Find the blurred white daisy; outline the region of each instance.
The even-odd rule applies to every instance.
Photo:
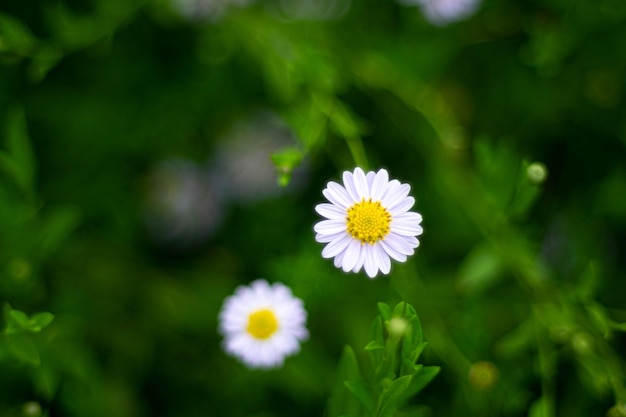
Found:
[[[323,193],[330,203],[318,204],[314,209],[327,220],[319,221],[314,227],[317,242],[327,243],[322,252],[323,258],[334,258],[334,265],[344,271],[359,272],[363,267],[370,278],[375,278],[379,270],[384,274],[389,274],[391,266],[390,258],[403,263],[419,244],[417,237],[424,231],[421,226],[422,216],[418,213],[409,211],[415,203],[414,198],[409,196],[410,186],[394,179],[390,181],[387,171],[383,169],[366,173],[358,167],[352,172],[347,171],[343,173],[343,186],[333,181],[329,182]]]
[[[277,283],[270,285],[267,281],[260,279],[253,282],[248,286],[240,286],[236,289],[235,294],[225,300],[219,316],[220,330],[225,337],[223,345],[226,352],[238,358],[250,368],[274,368],[282,366],[285,358],[298,352],[300,348],[300,342],[308,339],[308,332],[305,326],[307,315],[301,300],[293,296],[291,290],[283,284]]]
[[[480,5],[481,0],[399,0],[400,3],[410,6],[419,6],[425,18],[432,24],[438,26],[442,26],[457,21],[465,19],[475,13]]]
[[[250,4],[254,0],[171,0],[171,3],[174,9],[183,17],[191,21],[216,20],[222,17],[222,16],[230,7],[244,7]]]
[[[210,176],[205,167],[198,165],[192,161],[180,159],[170,159],[161,162],[154,166],[145,176],[142,182],[143,188],[142,198],[144,219],[150,237],[157,243],[172,247],[185,248],[193,247],[205,241],[214,234],[221,222],[224,208]]]

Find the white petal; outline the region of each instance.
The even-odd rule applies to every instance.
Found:
[[[315,206],[315,211],[324,217],[336,220],[345,219],[347,214],[345,210],[335,205],[326,203],[322,203]]]
[[[390,226],[392,232],[405,236],[416,236],[422,234],[423,230],[420,224],[421,219],[421,215],[417,213],[412,212],[408,212],[398,216],[394,216]]]
[[[354,184],[357,192],[360,198],[364,198],[366,199],[370,198],[370,192],[365,174],[362,169],[357,167],[354,172]]]
[[[315,224],[314,231],[321,234],[333,234],[341,232],[346,230],[346,225],[344,221],[334,220],[324,220]]]
[[[377,244],[374,248],[378,259],[378,265],[382,273],[386,275],[389,274],[391,268],[391,264],[389,256],[384,250],[381,245]]]
[[[373,171],[369,171],[366,175],[366,180],[368,187],[368,188],[370,191],[370,196],[371,194],[372,187],[375,177],[376,177],[376,173]]]
[[[359,202],[363,198],[359,194],[356,187],[353,173],[346,170],[343,174],[343,183],[346,190],[350,198],[354,202]]]
[[[400,184],[397,180],[393,180],[389,182],[387,188],[381,200],[383,206],[389,210],[390,208],[395,206],[405,198],[407,197],[411,187],[407,184]]]
[[[380,169],[376,174],[371,185],[370,190],[371,198],[376,201],[382,200],[383,195],[389,181],[388,172],[384,169]]]
[[[323,195],[332,203],[343,209],[345,209],[351,206],[353,202],[345,188],[336,182],[331,181],[327,184],[327,188],[322,191]]]
[[[359,256],[359,258],[356,263],[352,269],[352,272],[356,273],[360,271],[364,264],[367,253],[363,245],[362,244],[361,250]]]
[[[336,256],[335,257],[333,262],[335,267],[337,268],[341,268],[343,262],[344,254],[345,256],[345,251],[340,253]]]
[[[316,234],[315,237],[316,241],[320,243],[327,243],[333,241],[342,237],[347,232],[343,231],[333,234]]]
[[[415,224],[419,224],[422,222],[422,218],[421,214],[414,212],[407,212],[405,213],[399,214],[395,216],[394,217],[394,221],[405,221],[410,222]]]
[[[415,204],[415,198],[408,196],[402,200],[391,206],[388,206],[387,209],[393,217],[394,216],[405,213]]]
[[[374,245],[365,245],[366,256],[365,257],[364,268],[368,276],[372,278],[376,277],[378,270],[377,260],[376,256],[373,251]]]
[[[359,258],[361,249],[361,245],[360,241],[353,239],[352,238],[346,249],[344,255],[342,266],[343,271],[347,272],[353,269]]]
[[[389,233],[385,238],[385,242],[396,251],[404,255],[408,256],[414,254],[414,246],[410,244],[412,243],[410,240],[411,236],[401,236],[394,233]]]
[[[327,258],[332,258],[339,254],[339,253],[344,251],[352,239],[349,235],[345,234],[342,238],[336,240],[326,245],[322,252],[322,257]]]

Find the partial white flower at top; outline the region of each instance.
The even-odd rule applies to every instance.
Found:
[[[370,278],[375,278],[379,271],[387,275],[390,271],[391,265],[390,258],[403,263],[419,244],[417,237],[424,231],[421,226],[422,216],[418,213],[410,211],[416,200],[408,195],[411,187],[394,179],[390,181],[387,171],[383,169],[365,174],[361,168],[357,168],[352,172],[347,171],[343,173],[343,185],[330,181],[322,192],[330,203],[320,203],[314,209],[326,219],[319,222],[314,226],[317,241],[326,244],[322,252],[323,258],[334,258],[334,265],[346,272],[359,272],[363,267]]]
[[[481,0],[398,0],[403,4],[410,6],[419,6],[425,18],[432,24],[438,26],[443,26],[453,22],[465,19],[475,13],[480,5]]]
[[[192,161],[180,159],[170,159],[159,162],[147,173],[141,183],[143,187],[142,199],[144,219],[149,235],[155,242],[171,247],[186,248],[193,247],[204,242],[216,232],[222,220],[224,208],[213,181],[206,169]]]
[[[253,0],[171,0],[173,8],[183,17],[191,21],[216,20],[220,18],[230,7],[244,7],[253,2]]]
[[[301,300],[293,296],[291,290],[283,284],[277,283],[270,285],[267,281],[260,279],[253,282],[248,286],[240,286],[236,289],[235,294],[225,300],[219,316],[220,330],[224,337],[223,345],[226,352],[238,358],[250,368],[274,368],[282,366],[285,358],[298,352],[300,348],[300,343],[308,338],[308,332],[305,326],[307,315]]]

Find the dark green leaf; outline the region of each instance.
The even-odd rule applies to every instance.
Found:
[[[361,381],[357,380],[348,380],[344,382],[344,383],[347,388],[358,398],[361,403],[370,414],[374,406],[373,405],[372,394],[365,386]]]
[[[412,377],[408,375],[397,378],[392,381],[388,387],[384,389],[379,398],[379,403],[376,415],[378,417],[392,417],[397,409],[401,404],[404,398],[404,394],[409,386]]]
[[[417,394],[433,380],[437,375],[440,371],[440,367],[434,366],[423,366],[419,365],[416,369],[416,373],[414,374],[412,378],[409,386],[405,393],[405,399],[408,399],[413,396]]]

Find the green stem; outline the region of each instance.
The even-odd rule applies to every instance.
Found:
[[[348,146],[349,150],[356,165],[366,171],[367,171],[369,166],[366,155],[365,150],[360,137],[346,137],[345,139]]]

